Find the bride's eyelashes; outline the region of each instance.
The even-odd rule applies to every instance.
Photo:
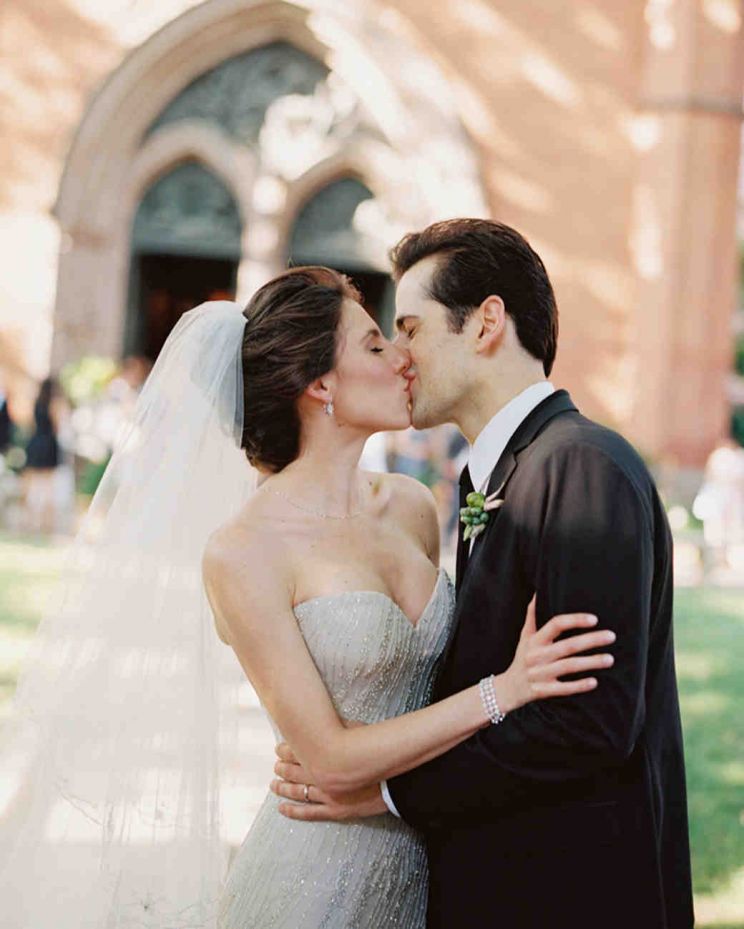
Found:
[[[370,349],[371,352],[376,353],[380,353],[384,352],[384,348],[380,347],[377,347]]]

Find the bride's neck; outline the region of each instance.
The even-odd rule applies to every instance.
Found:
[[[284,492],[296,494],[299,499],[310,501],[320,507],[353,511],[362,503],[363,481],[359,466],[359,461],[366,440],[361,437],[343,442],[310,442],[302,449],[298,458],[281,471],[274,479],[282,484]]]

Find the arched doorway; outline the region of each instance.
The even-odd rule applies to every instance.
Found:
[[[377,211],[374,193],[363,183],[355,177],[344,177],[331,182],[310,197],[300,209],[293,225],[288,246],[288,261],[289,265],[318,264],[330,266],[350,276],[363,294],[365,306],[384,331],[390,335],[394,311],[392,282],[385,269],[384,252],[380,252],[379,240],[367,232],[374,224]]]
[[[455,213],[482,215],[487,212],[476,159],[448,82],[421,48],[394,30],[379,27],[377,4],[369,0],[362,16],[349,18],[342,8],[330,20],[309,16],[300,4],[278,0],[255,3],[209,0],[175,18],[131,53],[94,98],[72,143],[55,209],[62,231],[52,353],[55,367],[90,350],[117,358],[125,351],[148,349],[136,312],[146,298],[142,288],[170,259],[169,285],[188,277],[174,259],[236,261],[236,254],[212,255],[193,250],[194,242],[169,241],[168,251],[146,251],[131,237],[153,183],[164,183],[179,165],[196,161],[230,190],[242,222],[235,298],[242,302],[269,277],[286,266],[292,230],[308,225],[299,216],[303,208],[318,210],[326,197],[340,198],[339,190],[321,193],[326,186],[353,176],[369,184],[375,198],[353,205],[353,229],[379,205],[378,242],[388,248],[403,232]],[[384,306],[384,256],[373,262],[353,251],[341,269],[352,272],[375,305]],[[422,96],[412,61],[427,61],[427,80],[436,82],[437,92]],[[323,255],[305,250],[304,257],[319,260]],[[196,303],[201,296],[192,289],[188,299]],[[143,260],[146,254],[160,256],[159,262]],[[336,264],[335,252],[324,259]],[[150,247],[159,249],[162,235]]]
[[[159,179],[146,191],[138,207],[133,224],[127,321],[124,342],[124,354],[139,354],[154,360],[171,330],[183,312],[206,300],[234,298],[241,248],[241,221],[237,205],[231,193],[215,175],[197,161],[186,161]]]

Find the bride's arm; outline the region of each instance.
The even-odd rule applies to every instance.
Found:
[[[281,552],[272,540],[262,536],[251,539],[243,538],[239,547],[209,541],[202,565],[205,587],[215,616],[262,702],[317,785],[327,792],[345,792],[409,770],[437,756],[489,724],[476,685],[424,709],[364,727],[347,729],[338,715],[304,641],[293,611],[289,578],[281,568]],[[513,666],[493,679],[502,712],[508,712],[533,699],[584,692],[593,687],[586,679],[562,683],[554,680],[558,676],[606,666],[602,655],[568,658],[580,651],[608,644],[607,633],[596,632],[550,644],[565,629],[592,625],[584,614],[554,619],[529,639],[530,681],[525,667]]]

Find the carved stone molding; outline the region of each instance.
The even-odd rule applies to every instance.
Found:
[[[200,121],[182,120],[159,129],[147,137],[132,163],[122,191],[122,204],[123,216],[119,224],[130,228],[137,208],[146,191],[162,176],[166,175],[184,161],[198,161],[223,183],[236,203],[243,227],[251,225],[251,193],[257,173],[256,155],[244,146],[238,144],[218,128]]]
[[[147,130],[148,134],[183,120],[197,120],[218,126],[237,141],[250,145],[257,143],[267,110],[276,99],[290,95],[311,97],[320,83],[327,77],[328,69],[320,61],[287,42],[273,42],[224,61],[198,77],[167,105]]]
[[[146,192],[138,207],[132,229],[132,249],[137,252],[181,254],[239,259],[241,254],[241,220],[236,202],[224,184],[198,161],[183,161],[169,173],[157,180]]]

